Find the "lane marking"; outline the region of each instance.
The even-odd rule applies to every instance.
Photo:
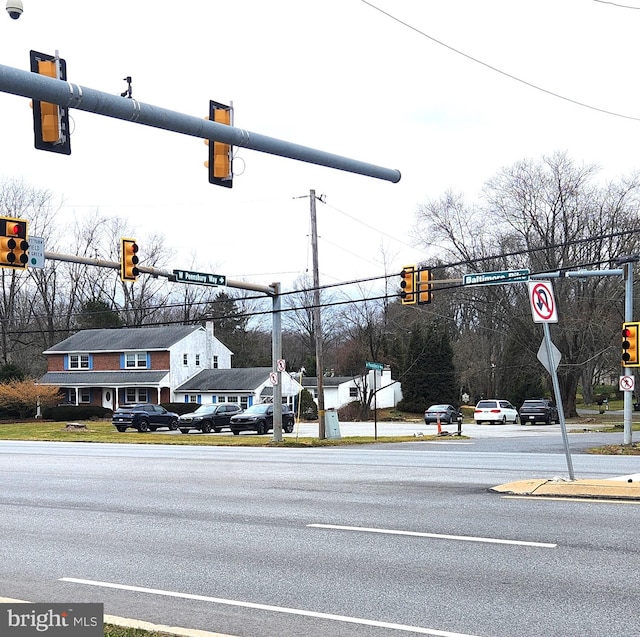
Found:
[[[262,604],[213,597],[165,590],[76,578],[65,577],[58,580],[66,582],[113,589],[131,591],[176,598],[194,600],[247,608],[309,617],[326,620],[384,628],[401,631],[410,632],[438,637],[481,637],[477,635],[438,630],[415,626],[371,620],[347,616]]]
[[[309,524],[308,527],[317,528],[362,532],[419,537],[475,542],[513,545],[543,548],[556,548],[558,544],[552,543],[545,543],[502,539],[470,536],[462,536],[398,530],[363,527],[348,526],[324,524]]]

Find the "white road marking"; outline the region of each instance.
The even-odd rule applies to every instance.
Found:
[[[409,536],[475,542],[502,544],[535,547],[542,548],[556,548],[558,544],[552,543],[545,543],[502,539],[470,536],[462,536],[430,533],[399,530],[347,526],[324,524],[309,524],[308,527],[361,532]]]
[[[145,593],[176,598],[186,599],[227,605],[315,618],[320,619],[377,627],[440,637],[481,637],[476,635],[439,630],[407,625],[326,613],[316,612],[292,608],[275,606],[186,593],[106,582],[65,577],[58,580],[71,583]]]

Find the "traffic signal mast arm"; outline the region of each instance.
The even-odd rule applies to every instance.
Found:
[[[97,90],[0,64],[0,92],[17,95],[55,104],[71,109],[76,109],[191,136],[202,139],[207,139],[266,153],[397,183],[402,176],[398,170],[390,169],[277,139],[213,121],[206,120]]]
[[[83,264],[113,269],[120,271],[122,264],[118,261],[111,261],[100,259],[45,251],[44,256],[46,260],[51,260]],[[274,286],[267,286],[239,281],[233,280],[226,278],[225,287],[240,289],[258,292],[273,296],[277,293]],[[164,277],[174,282],[176,278],[172,271],[137,265],[140,274],[146,274],[156,277]]]

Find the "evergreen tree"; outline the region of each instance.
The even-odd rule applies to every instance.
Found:
[[[458,404],[455,370],[453,363],[453,352],[445,325],[435,322],[426,324],[414,324],[411,329],[408,350],[406,354],[403,374],[401,378],[403,398],[398,405],[400,409],[415,413],[423,412],[429,405],[439,403]]]

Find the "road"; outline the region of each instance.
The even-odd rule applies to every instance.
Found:
[[[218,448],[13,442],[0,441],[0,536],[4,560],[0,569],[0,596],[31,601],[103,602],[107,614],[246,637],[427,635],[492,637],[637,635],[636,613],[640,504],[503,497],[488,491],[491,486],[520,479],[566,474],[565,458],[549,433],[491,428],[485,437],[465,441],[309,449]],[[577,475],[606,478],[639,472],[637,458],[593,456],[575,453],[573,460]]]

